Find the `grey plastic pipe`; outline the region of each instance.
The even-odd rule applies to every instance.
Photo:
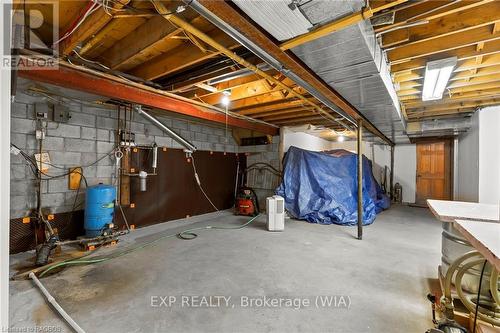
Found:
[[[30,271],[29,276],[33,281],[34,281],[35,285],[39,288],[46,298],[47,300],[57,311],[74,330],[79,333],[85,333],[85,331],[72,319],[58,303],[55,299],[46,289],[38,279],[34,273]]]

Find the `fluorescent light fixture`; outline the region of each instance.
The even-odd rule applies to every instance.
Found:
[[[424,79],[424,84],[422,94],[422,101],[437,100],[442,99],[443,94],[447,85],[454,68],[457,62],[457,56],[449,58],[433,61],[427,63],[426,68]]]

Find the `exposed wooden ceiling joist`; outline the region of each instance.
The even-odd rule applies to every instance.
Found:
[[[492,26],[484,26],[469,30],[466,34],[459,33],[455,34],[452,34],[421,42],[417,41],[405,44],[402,46],[391,49],[387,53],[389,61],[394,64],[409,61],[416,58],[429,56],[434,54],[441,53],[468,46],[474,45],[480,42],[488,42],[500,39],[500,32],[492,33]]]
[[[483,49],[477,51],[476,44],[466,46],[451,50],[439,52],[431,55],[432,56],[418,58],[399,63],[391,64],[391,69],[392,73],[401,73],[406,71],[424,68],[427,61],[442,59],[443,58],[456,56],[459,61],[474,59],[479,56],[483,56],[483,58],[487,58],[489,56],[497,55],[500,51],[500,40],[496,40],[485,43],[485,44]]]
[[[475,28],[490,25],[500,20],[500,2],[495,1],[472,9],[468,11],[460,11],[450,15],[444,16],[429,23],[398,30],[382,35],[382,45],[384,48],[416,41],[421,42],[457,33],[462,33]]]

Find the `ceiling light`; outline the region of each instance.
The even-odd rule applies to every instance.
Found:
[[[449,58],[428,62],[426,66],[422,96],[422,101],[436,100],[441,99],[457,61],[457,56]]]
[[[224,106],[228,106],[230,102],[229,96],[231,95],[231,91],[229,90],[225,90],[221,93],[223,93],[223,98],[222,96],[221,102]]]
[[[339,135],[337,138],[337,141],[340,142],[344,142],[345,138],[343,135]]]

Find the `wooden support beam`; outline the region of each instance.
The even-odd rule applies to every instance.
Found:
[[[102,7],[101,7],[84,20],[82,24],[70,35],[61,42],[59,46],[59,53],[63,55],[69,55],[72,51],[78,44],[83,42],[94,35],[107,25],[113,18],[106,13]],[[114,4],[113,7],[117,9],[120,9],[127,5],[131,0],[124,0]]]
[[[59,69],[55,70],[43,68],[39,69],[29,67],[26,71],[20,68],[19,75],[25,78],[85,92],[147,106],[176,113],[224,124],[226,123],[226,117],[224,113],[215,111],[171,94],[166,93],[162,91],[136,84],[132,85],[97,72],[86,70],[87,71],[78,70],[60,63]],[[268,125],[230,116],[227,119],[229,126],[233,126],[255,130],[266,134],[275,135],[278,133],[278,129]]]
[[[480,106],[484,106],[495,105],[500,104],[500,99],[495,97],[490,99],[482,99],[470,100],[459,102],[449,102],[445,104],[415,104],[411,107],[407,107],[407,113],[422,112],[433,112],[444,111],[454,109],[474,108]]]
[[[127,70],[156,57],[173,49],[184,44],[183,40],[177,40],[171,39],[175,36],[182,33],[182,29],[176,27],[166,22],[164,18],[160,16],[156,16],[142,25],[129,35],[118,42],[106,52],[106,56],[102,58],[104,63],[113,69]],[[208,22],[199,17],[191,19],[191,24],[202,30],[210,28]]]
[[[252,118],[263,119],[261,118],[278,115],[292,114],[299,113],[304,111],[308,111],[310,112],[314,110],[313,108],[303,107],[295,107],[297,108],[280,109],[282,110],[273,111],[262,113],[260,113],[252,114]]]
[[[168,75],[180,70],[209,59],[221,54],[221,52],[217,51],[206,53],[202,52],[199,48],[189,42],[184,41],[182,44],[168,52],[160,55],[142,64],[131,71],[131,74],[148,80],[153,80],[163,76]],[[235,48],[239,46],[234,40],[221,31],[217,31],[212,37],[225,46],[231,49]]]
[[[459,62],[471,59],[474,59],[478,56],[484,56],[497,55],[500,51],[500,40],[496,40],[485,43],[484,48],[478,52],[475,45],[470,45],[451,50],[444,51],[427,56],[413,59],[398,63],[391,63],[391,69],[392,73],[398,73],[418,69],[424,68],[427,61],[442,59],[443,58],[456,56]]]
[[[476,43],[492,41],[500,39],[500,32],[491,33],[491,28],[487,26],[470,29],[466,34],[452,34],[421,42],[417,41],[405,44],[402,46],[394,48],[388,51],[387,54],[389,61],[394,64],[409,61],[416,58],[425,57],[435,54],[450,51],[468,46],[473,46],[474,50]]]
[[[412,121],[419,120],[425,118],[435,118],[454,115],[452,116],[454,116],[472,113],[475,112],[476,108],[472,107],[474,108],[465,108],[451,109],[439,111],[429,112],[430,111],[414,112],[408,113],[408,121]]]
[[[276,111],[285,110],[291,108],[303,108],[308,107],[304,102],[299,100],[283,101],[280,100],[276,103],[267,103],[267,105],[261,105],[248,107],[244,107],[239,109],[231,109],[239,114],[246,115],[251,115],[269,112]],[[314,102],[314,99],[309,99]]]
[[[420,4],[406,10],[398,11],[396,12],[395,23],[375,28],[375,32],[380,33],[398,27],[400,27],[412,22],[427,20],[430,21],[459,12],[464,11],[493,2],[494,0],[484,0],[480,1],[424,1]]]
[[[393,31],[382,35],[382,47],[389,47],[408,42],[421,42],[458,33],[464,33],[474,28],[490,25],[500,20],[500,2],[492,2],[485,5],[477,7],[467,11],[460,11],[453,14],[441,17],[431,21],[427,24],[420,25],[404,29]]]
[[[460,101],[475,98],[481,98],[490,97],[488,98],[497,97],[500,95],[500,88],[490,88],[492,89],[476,90],[467,92],[457,93],[449,97],[444,98],[439,102],[446,103],[453,101]],[[416,104],[420,106],[422,102],[420,96],[416,95],[412,95],[408,96],[403,96],[399,98],[402,103],[408,107]],[[427,103],[426,105],[433,104],[431,103]]]
[[[264,120],[264,121],[272,123],[276,121],[282,120],[295,119],[303,117],[310,117],[318,114],[313,111],[314,110],[303,110],[299,112],[283,113],[277,115],[267,116],[261,117],[263,116],[257,117],[260,119]]]
[[[371,18],[375,13],[396,6],[409,0],[396,0],[378,4],[371,2],[372,8],[365,8],[359,11],[325,24],[305,34],[296,37],[281,44],[280,47],[283,50],[287,50],[292,48],[317,39],[340,30],[364,20]]]

